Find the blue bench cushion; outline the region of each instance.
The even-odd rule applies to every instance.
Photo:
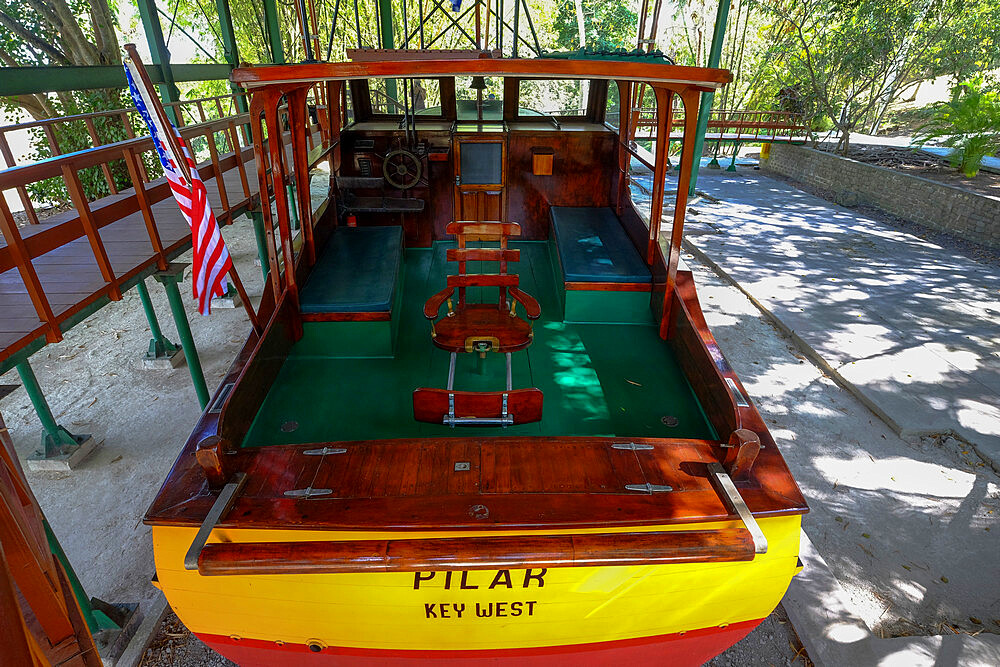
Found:
[[[381,312],[390,311],[403,251],[403,229],[399,226],[378,227],[338,227],[327,243],[300,295],[300,307],[302,313]]]
[[[626,233],[616,215],[610,208],[584,207],[553,207],[551,211],[553,233],[564,276],[565,282],[596,282],[651,283],[650,271]]]

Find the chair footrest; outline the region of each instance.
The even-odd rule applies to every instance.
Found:
[[[450,426],[506,426],[540,421],[542,414],[543,392],[536,388],[529,388],[506,391],[486,392],[460,391],[432,388],[417,388],[413,394],[413,406],[415,420]]]

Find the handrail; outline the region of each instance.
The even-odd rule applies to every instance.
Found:
[[[534,535],[343,541],[311,541],[276,543],[215,543],[204,546],[197,558],[197,569],[203,576],[384,572],[402,572],[528,568],[615,566],[712,562],[752,561],[756,555],[752,534],[744,528],[718,530],[691,530],[563,535]]]
[[[145,135],[95,147],[50,157],[33,163],[11,167],[0,171],[0,190],[12,189],[20,185],[25,185],[49,178],[60,176],[62,167],[68,164],[77,169],[83,169],[96,166],[109,160],[122,159],[122,150],[142,148],[140,152],[153,149],[151,136]],[[185,139],[228,130],[231,124],[242,124],[249,121],[249,113],[243,113],[238,115],[183,127],[178,130]],[[242,146],[244,150],[250,147]]]
[[[113,109],[28,121],[0,126],[0,133],[4,133],[18,130],[44,126],[96,118],[119,116],[123,113],[137,113],[137,109],[133,106]],[[165,108],[182,108],[188,105],[196,105],[197,103],[219,101],[227,99],[233,101],[237,98],[237,94],[230,94],[164,103]],[[246,98],[247,94],[240,92],[238,96]]]

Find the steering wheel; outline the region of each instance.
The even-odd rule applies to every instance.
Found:
[[[389,152],[383,160],[383,174],[385,179],[392,187],[402,190],[407,190],[418,184],[422,174],[422,164],[420,160],[414,153],[403,149],[398,149]]]

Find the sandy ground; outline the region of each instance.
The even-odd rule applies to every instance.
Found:
[[[139,363],[151,337],[136,289],[125,293],[121,302],[111,304],[70,330],[61,343],[46,346],[29,360],[58,422],[72,432],[92,434],[103,445],[73,473],[27,473],[29,482],[88,593],[111,602],[141,602],[146,613],[156,592],[149,584],[153,571],[150,531],[140,521],[200,413],[187,365],[168,371],[143,370]],[[209,318],[197,314],[188,279],[180,285],[210,392],[215,388],[244,341],[248,329],[245,311],[216,309]],[[41,426],[22,387],[0,402],[0,407],[22,461],[40,445]],[[246,217],[222,231],[250,295],[260,295],[263,283],[259,267],[252,266],[256,254],[252,226]],[[151,279],[146,280],[164,333],[175,343],[179,342],[163,288]],[[15,370],[0,377],[0,384],[21,384]]]

